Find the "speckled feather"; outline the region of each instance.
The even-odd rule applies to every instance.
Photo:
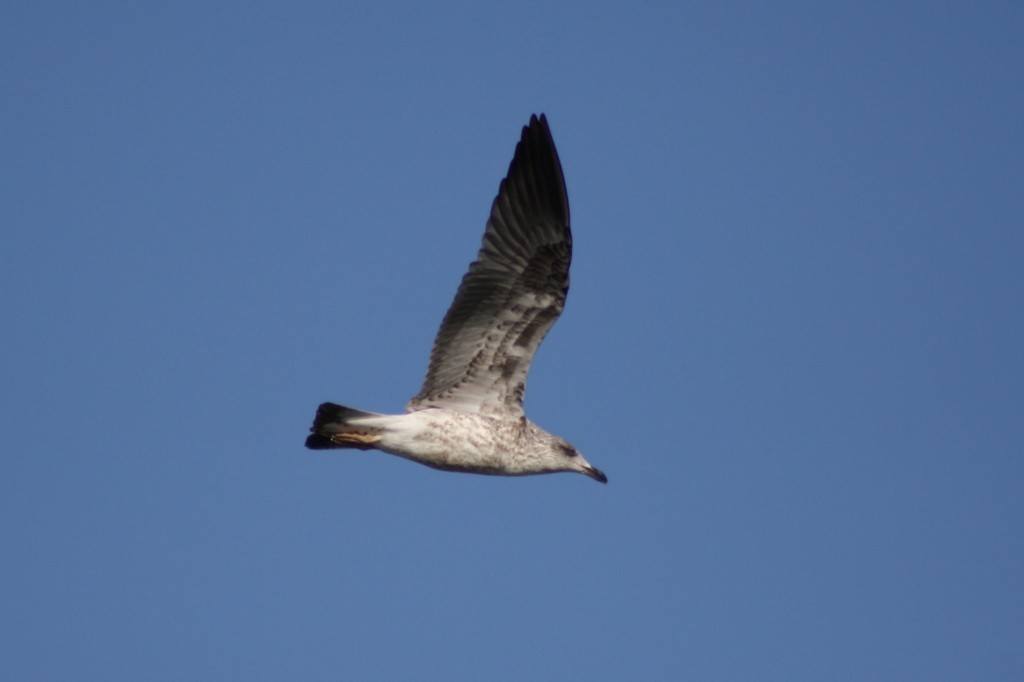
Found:
[[[572,246],[567,195],[559,159],[544,115],[526,125],[505,179],[500,184],[476,261],[471,264],[436,336],[424,385],[401,415],[374,414],[326,402],[320,406],[305,445],[312,449],[347,448],[381,450],[440,470],[511,476],[569,471],[582,473],[604,484],[608,479],[565,440],[541,429],[525,417],[523,407],[526,378],[536,350],[562,311],[568,289]]]
[[[527,373],[537,349],[563,309],[568,289],[572,246],[568,202],[562,169],[546,118],[534,116],[524,130],[513,159],[492,206],[481,249],[465,276],[438,332],[423,387],[407,406],[411,410],[434,406],[491,414],[521,415]]]

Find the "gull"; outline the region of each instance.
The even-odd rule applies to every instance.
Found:
[[[328,402],[320,404],[305,444],[310,449],[352,448],[375,449],[445,471],[510,476],[576,471],[605,484],[607,476],[587,462],[573,444],[540,428],[525,416],[523,403],[528,370],[538,347],[563,310],[568,289],[572,244],[567,193],[559,159],[545,115],[533,115],[523,130],[507,173],[494,199],[478,256],[469,267],[435,338],[423,387],[407,404],[405,414],[385,414],[363,411]]]

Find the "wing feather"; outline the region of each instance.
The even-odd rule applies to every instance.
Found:
[[[495,198],[477,259],[471,264],[436,336],[423,388],[408,404],[409,411],[434,406],[488,414],[521,415],[527,374],[537,348],[562,311],[568,290],[572,245],[567,194],[560,162],[544,114],[532,117],[523,131],[507,174]]]

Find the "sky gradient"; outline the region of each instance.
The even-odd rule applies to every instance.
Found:
[[[1019,3],[446,3],[12,3],[0,22],[0,158],[0,422],[5,439],[0,468],[0,679],[13,680],[487,679],[492,680],[1010,680],[1024,676],[1024,233],[1023,226],[1024,11]],[[572,442],[610,478],[606,487],[577,474],[505,479],[439,472],[376,452],[312,452],[301,447],[318,402],[329,400],[372,411],[400,411],[422,382],[432,338],[482,235],[491,201],[530,113],[547,113],[567,180],[575,244],[568,306],[535,360],[525,402],[532,420]]]

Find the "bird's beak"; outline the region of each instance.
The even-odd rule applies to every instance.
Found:
[[[597,468],[588,464],[583,467],[582,472],[586,475],[603,484],[607,484],[607,476]]]

